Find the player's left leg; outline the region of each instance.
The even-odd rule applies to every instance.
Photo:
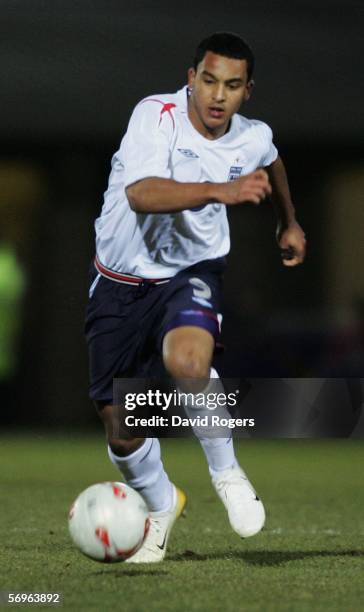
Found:
[[[215,371],[211,367],[215,343],[213,335],[206,329],[195,326],[182,326],[170,330],[163,339],[163,358],[166,369],[176,382],[180,390],[187,393],[202,393],[206,396],[210,393],[224,393],[223,387]],[[211,474],[217,471],[228,469],[236,464],[232,438],[230,430],[224,430],[218,438],[220,431],[215,431],[215,435],[207,437],[203,428],[196,428],[195,433],[199,440],[207,458]],[[186,403],[185,410],[189,416],[196,416],[196,411]],[[210,415],[211,411],[203,409],[201,413]],[[225,409],[224,416],[229,416]]]
[[[217,493],[226,507],[232,528],[242,537],[249,537],[259,532],[265,523],[265,514],[263,505],[244,472],[240,467],[235,457],[231,431],[227,428],[218,428],[215,432],[213,427],[195,427],[194,432],[201,444],[207,459],[213,484]],[[197,393],[203,393],[207,398],[209,394],[224,394],[224,388],[216,371],[211,366],[214,347],[214,337],[205,329],[194,326],[182,326],[170,330],[166,335],[163,342],[163,356],[165,367],[176,381],[182,391]],[[196,407],[187,403],[184,408],[189,416],[196,416]],[[197,412],[202,416],[207,416],[211,419],[211,411],[204,407],[200,407]],[[218,411],[220,418],[225,418],[230,416],[225,407],[219,407]]]
[[[185,325],[169,330],[163,340],[163,361],[166,368],[170,375],[176,380],[191,379],[200,380],[206,385],[210,377],[210,370],[215,343],[212,334],[206,329],[191,325]]]
[[[224,393],[224,388],[215,370],[211,368],[215,341],[213,336],[208,330],[195,326],[183,326],[170,330],[166,335],[163,342],[163,358],[166,369],[174,379],[182,392],[202,393],[207,397],[209,393]],[[200,442],[206,456],[211,474],[231,468],[237,464],[234,452],[231,430],[224,428],[217,428],[209,434],[204,427],[196,427],[194,431]],[[186,402],[184,408],[188,415],[192,417],[197,415],[196,408]],[[210,416],[212,412],[203,406],[199,411],[200,416]],[[224,409],[223,417],[229,417],[228,412]]]

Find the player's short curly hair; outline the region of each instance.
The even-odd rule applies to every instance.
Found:
[[[202,40],[197,47],[195,54],[193,66],[196,71],[198,65],[203,59],[207,51],[211,51],[222,56],[235,59],[245,59],[247,62],[247,69],[248,79],[249,81],[252,77],[255,61],[253,53],[249,45],[237,34],[230,32],[217,32]]]

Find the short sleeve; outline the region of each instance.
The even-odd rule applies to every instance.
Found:
[[[273,134],[271,129],[266,123],[259,121],[255,121],[257,127],[259,131],[262,148],[262,154],[259,166],[262,167],[267,167],[277,159],[278,155],[278,151],[276,147],[273,142]]]
[[[121,150],[124,169],[124,182],[125,188],[135,182],[150,177],[171,178],[170,153],[174,130],[173,104],[154,99],[146,99],[138,104],[131,117],[126,134],[123,140]]]

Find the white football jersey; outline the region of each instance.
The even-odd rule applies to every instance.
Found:
[[[128,186],[139,180],[151,177],[171,179],[181,182],[224,182],[235,179],[272,163],[277,157],[277,150],[272,141],[272,132],[268,125],[260,121],[247,119],[236,113],[232,118],[229,131],[218,139],[210,140],[201,135],[193,126],[188,117],[187,106],[187,87],[175,93],[151,96],[141,101],[134,110],[119,149],[112,159],[112,168],[101,214],[95,222],[97,258],[101,265],[113,272],[130,274],[149,279],[155,278],[164,279],[200,261],[225,256],[230,250],[229,229],[225,204],[211,202],[207,205],[174,213],[152,214],[135,213],[130,207],[125,191]]]

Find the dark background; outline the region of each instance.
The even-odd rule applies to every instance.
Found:
[[[306,265],[292,270],[282,268],[274,237],[275,220],[269,202],[258,208],[242,207],[230,211],[233,247],[226,276],[224,341],[227,347],[223,370],[226,376],[269,377],[361,377],[363,372],[364,243],[363,238],[363,87],[362,2],[323,1],[194,3],[99,1],[0,1],[1,148],[0,169],[0,236],[3,254],[0,260],[0,358],[5,364],[0,372],[4,400],[2,415],[3,422],[60,425],[90,424],[96,419],[87,396],[87,360],[82,328],[88,285],[88,269],[93,253],[93,222],[100,209],[110,167],[111,154],[117,149],[133,106],[145,95],[176,90],[182,86],[198,40],[217,30],[233,30],[246,38],[256,52],[256,87],[251,100],[241,112],[271,124],[279,151],[286,164],[298,217],[309,237]],[[1,345],[2,327],[12,331]]]

